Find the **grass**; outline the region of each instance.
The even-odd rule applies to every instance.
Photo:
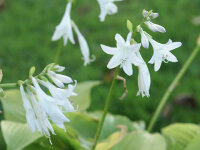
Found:
[[[73,45],[69,43],[63,50],[60,60],[60,65],[67,66],[67,74],[80,82],[88,80],[103,80],[105,83],[93,89],[92,96],[92,103],[89,111],[102,110],[108,91],[111,80],[112,71],[108,70],[106,66],[111,56],[106,55],[100,48],[100,44],[115,46],[115,42],[114,37],[117,32],[125,37],[128,32],[126,28],[126,20],[129,19],[136,25],[141,19],[141,13],[144,8],[148,10],[152,9],[156,12],[159,12],[160,16],[155,22],[164,26],[167,30],[166,34],[159,33],[153,34],[155,39],[162,43],[166,43],[170,37],[173,41],[181,41],[184,46],[172,52],[177,56],[179,62],[175,64],[173,63],[163,64],[159,72],[153,72],[153,65],[148,65],[151,73],[151,78],[152,82],[150,91],[151,97],[143,99],[135,96],[138,90],[137,83],[137,68],[134,66],[134,75],[130,77],[121,72],[121,76],[126,78],[129,92],[126,98],[122,101],[118,100],[123,91],[122,83],[118,81],[111,104],[110,111],[115,114],[120,114],[128,116],[131,120],[144,120],[148,122],[158,103],[165,90],[183,65],[195,46],[197,37],[200,31],[199,26],[195,26],[191,22],[192,17],[199,15],[200,0],[170,0],[166,1],[154,0],[149,1],[145,0],[125,0],[116,4],[119,6],[119,13],[111,16],[107,16],[106,21],[102,23],[98,19],[99,9],[97,2],[93,0],[79,0],[73,6],[71,15],[74,20],[88,41],[91,51],[96,57],[96,61],[84,68],[79,45]],[[0,11],[0,65],[3,70],[4,75],[3,82],[15,82],[20,79],[27,79],[29,68],[34,65],[39,73],[48,63],[53,62],[55,55],[58,42],[52,42],[51,37],[54,31],[55,27],[59,22],[64,12],[66,3],[65,1],[33,0],[25,0],[15,1],[7,0],[5,8]],[[172,105],[171,110],[171,116],[166,117],[160,116],[156,131],[161,127],[172,122],[188,122],[199,123],[200,103],[200,82],[199,78],[200,70],[200,62],[197,58],[173,93],[169,101]],[[173,101],[176,96],[185,93],[192,94],[195,98],[197,105],[195,109],[178,105],[174,105]],[[142,50],[147,61],[151,58],[152,52],[152,48],[149,50]]]

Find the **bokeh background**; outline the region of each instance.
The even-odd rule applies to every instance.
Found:
[[[72,9],[71,17],[76,23],[88,42],[90,47],[91,53],[96,56],[96,61],[85,67],[83,66],[83,62],[78,43],[74,46],[69,42],[67,46],[63,48],[62,54],[59,61],[59,64],[67,67],[66,74],[72,77],[80,82],[90,80],[101,80],[103,84],[92,89],[92,103],[89,110],[91,111],[103,109],[105,100],[112,78],[113,71],[106,68],[108,62],[110,57],[101,50],[100,44],[115,46],[114,35],[118,33],[126,37],[128,31],[126,27],[126,20],[129,19],[136,25],[141,21],[142,17],[141,13],[144,8],[147,10],[153,9],[155,12],[159,12],[160,16],[153,22],[163,25],[166,29],[168,33],[149,33],[153,35],[156,40],[162,43],[166,43],[169,38],[175,41],[181,41],[183,46],[173,51],[179,62],[175,64],[173,63],[163,64],[161,68],[158,72],[153,72],[153,65],[148,65],[151,75],[152,82],[150,92],[150,98],[135,97],[138,89],[137,80],[137,68],[134,66],[134,75],[129,77],[122,72],[119,74],[126,79],[129,92],[127,96],[124,100],[120,101],[119,98],[123,92],[123,87],[120,81],[117,84],[109,111],[114,114],[121,114],[127,116],[132,120],[143,120],[148,123],[162,96],[168,86],[181,68],[192,51],[196,44],[196,39],[200,32],[200,27],[198,21],[198,16],[200,16],[200,0],[125,0],[122,2],[115,2],[118,6],[119,10],[118,14],[106,17],[106,22],[100,23],[98,16],[100,11],[98,4],[95,0],[76,0]],[[58,42],[52,42],[51,38],[54,31],[55,27],[60,21],[66,6],[66,0],[8,0],[4,1],[0,0],[0,66],[4,72],[3,83],[10,82],[15,82],[20,79],[25,80],[28,75],[29,68],[34,65],[39,73],[47,64],[53,62],[58,44]],[[170,97],[168,103],[159,119],[155,130],[159,130],[164,125],[174,122],[186,122],[199,123],[200,105],[200,63],[199,59],[200,55],[198,55],[173,93]],[[145,60],[148,61],[151,57],[153,51],[151,47],[149,50],[142,49]],[[0,118],[3,119],[2,113]]]

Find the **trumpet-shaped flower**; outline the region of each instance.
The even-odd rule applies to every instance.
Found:
[[[63,38],[64,42],[64,46],[65,44],[66,46],[68,39],[72,42],[71,43],[75,44],[74,38],[73,35],[72,27],[71,23],[70,14],[72,4],[73,3],[69,2],[66,7],[66,10],[64,15],[59,25],[55,27],[57,28],[56,29],[52,37],[52,41],[55,41],[61,38],[62,36]]]
[[[117,34],[116,33],[115,39],[117,43],[117,47],[116,48],[110,47],[103,45],[101,45],[101,47],[105,53],[112,55],[114,55],[113,56],[109,62],[107,66],[110,69],[114,68],[120,65],[121,69],[122,67],[124,71],[129,76],[133,74],[132,65],[133,64],[136,66],[138,66],[143,63],[144,63],[136,54],[136,52],[138,52],[141,46],[141,44],[135,44],[131,45],[130,42],[130,38],[132,33],[129,33],[126,41],[123,39],[121,35]]]
[[[147,66],[146,63],[144,63],[138,66],[139,71],[138,72],[138,84],[139,90],[137,94],[138,95],[140,95],[141,93],[142,97],[146,96],[149,97],[149,95],[150,97],[149,92],[151,81],[150,74]],[[138,51],[137,56],[140,57],[143,61],[143,59],[140,53]]]
[[[111,15],[117,13],[118,11],[118,10],[117,6],[112,2],[121,1],[123,0],[97,0],[100,6],[100,12],[101,10],[99,17],[101,22],[102,22],[104,21],[107,14]]]
[[[169,39],[168,43],[164,44],[159,43],[152,39],[151,38],[150,42],[153,47],[154,51],[154,53],[150,61],[149,62],[150,64],[154,64],[154,70],[157,71],[160,69],[162,61],[164,61],[166,64],[168,61],[173,62],[178,62],[177,58],[171,53],[171,50],[173,50],[180,47],[183,44],[180,42],[173,42],[170,40]]]
[[[92,61],[94,61],[94,59],[90,59],[90,55],[89,48],[88,44],[86,40],[79,30],[77,26],[73,21],[72,24],[72,25],[77,35],[81,51],[84,61],[84,66],[85,66],[91,62]]]
[[[28,125],[32,132],[34,132],[40,128],[39,125],[39,124],[36,118],[33,108],[26,95],[24,89],[24,88],[21,84],[20,88],[21,96],[22,94],[22,99],[25,111],[26,111],[26,118]]]

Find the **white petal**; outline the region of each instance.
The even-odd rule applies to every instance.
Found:
[[[78,37],[78,39],[82,55],[84,60],[84,64],[85,66],[90,63],[90,56],[89,47],[87,42],[83,35],[81,34],[78,28],[74,23],[73,25],[74,29]]]
[[[142,28],[140,28],[141,40],[141,42],[144,48],[149,48],[149,41]]]
[[[168,55],[167,59],[169,60],[167,61],[174,62],[178,62],[177,58],[171,53],[170,52],[166,55]]]
[[[130,62],[126,62],[123,66],[123,69],[126,74],[130,76],[134,73],[133,72],[132,66]]]
[[[112,69],[118,66],[121,62],[120,61],[121,57],[118,53],[117,55],[114,55],[109,62],[107,66],[107,68]]]
[[[165,49],[171,51],[169,50],[173,50],[180,47],[181,45],[182,47],[182,43],[180,42],[172,42],[174,43],[166,44]]]
[[[125,41],[121,35],[120,34],[116,34],[115,37],[115,39],[117,43],[117,47],[123,47],[125,45]]]
[[[129,32],[127,36],[126,43],[127,44],[131,45],[130,44],[130,43],[132,36],[132,32]]]
[[[158,71],[160,69],[162,61],[160,60],[155,60],[154,64],[155,62],[154,67],[154,71]]]
[[[101,44],[101,47],[104,52],[108,54],[112,55],[116,54],[117,50],[117,48],[109,47]]]

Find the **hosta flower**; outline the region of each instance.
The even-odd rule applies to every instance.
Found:
[[[167,44],[162,44],[157,42],[152,39],[151,38],[150,42],[153,47],[154,51],[154,53],[150,61],[149,62],[149,63],[154,64],[154,70],[157,71],[160,69],[162,61],[164,61],[166,64],[168,61],[172,62],[176,62],[178,61],[176,57],[171,53],[171,50],[173,50],[181,46],[183,44],[180,42],[172,42],[170,39]]]
[[[149,97],[149,95],[150,97],[149,92],[151,81],[150,74],[147,66],[146,63],[144,63],[138,66],[138,68],[139,72],[138,70],[138,84],[139,90],[137,94],[138,95],[140,95],[141,93],[142,97],[146,96]],[[139,52],[137,53],[138,57],[140,57],[142,59],[143,59],[140,53]]]
[[[117,13],[118,9],[117,6],[112,2],[121,1],[123,0],[97,0],[100,6],[100,11],[101,11],[99,16],[100,20],[101,21],[103,22],[104,21],[107,14],[111,15]]]
[[[65,129],[64,123],[70,121],[64,114],[64,112],[73,112],[77,111],[74,108],[74,107],[69,99],[71,96],[75,96],[77,95],[74,91],[74,90],[76,86],[76,82],[75,80],[75,85],[69,84],[69,83],[73,82],[71,78],[57,73],[63,71],[65,68],[61,66],[55,65],[52,68],[50,64],[51,68],[46,70],[46,73],[43,72],[44,76],[38,78],[40,78],[40,79],[33,77],[31,77],[31,81],[27,84],[23,85],[21,83],[20,88],[20,89],[25,110],[26,110],[26,118],[28,125],[30,128],[32,132],[39,131],[41,134],[46,136],[50,138],[50,133],[55,134],[52,126],[50,122],[50,121],[55,124],[60,128]],[[49,91],[49,95],[45,92],[44,88],[45,88]],[[24,86],[26,86],[26,91],[24,90]],[[66,84],[68,84],[68,89],[65,85]],[[51,83],[52,80],[55,84]],[[60,89],[60,85],[62,85],[61,87]],[[51,71],[54,70],[55,72]],[[44,77],[47,76],[48,78]]]
[[[162,33],[166,32],[166,29],[160,25],[152,23],[151,21],[145,21],[145,23],[150,30],[154,32],[162,32]]]
[[[122,67],[124,71],[129,76],[133,74],[132,65],[133,64],[136,66],[138,66],[143,63],[144,63],[143,60],[136,55],[136,52],[138,52],[141,46],[141,44],[135,44],[131,45],[130,42],[130,38],[132,33],[129,33],[126,41],[123,39],[121,35],[117,34],[116,33],[115,39],[117,43],[117,47],[116,48],[110,47],[103,45],[101,45],[101,47],[105,53],[112,55],[114,55],[113,56],[109,62],[107,66],[110,69],[114,68],[120,65],[121,69]]]
[[[72,4],[70,1],[67,5],[65,13],[59,25],[57,26],[52,38],[53,41],[57,40],[63,37],[64,41],[64,45],[67,45],[68,38],[70,40],[72,44],[75,44],[73,33],[73,30],[71,29],[74,29],[77,35],[80,46],[81,52],[83,56],[84,62],[85,67],[88,64],[92,61],[94,61],[94,57],[93,59],[90,59],[90,55],[89,48],[88,44],[86,40],[79,30],[77,26],[74,22],[70,17],[70,13],[72,5]]]
[[[73,3],[69,2],[66,7],[66,10],[64,15],[59,25],[55,27],[57,28],[56,29],[53,35],[52,40],[54,41],[58,40],[63,37],[64,42],[64,46],[65,44],[66,46],[68,39],[72,42],[71,43],[75,44],[74,38],[73,35],[71,23],[70,14],[72,4]]]

